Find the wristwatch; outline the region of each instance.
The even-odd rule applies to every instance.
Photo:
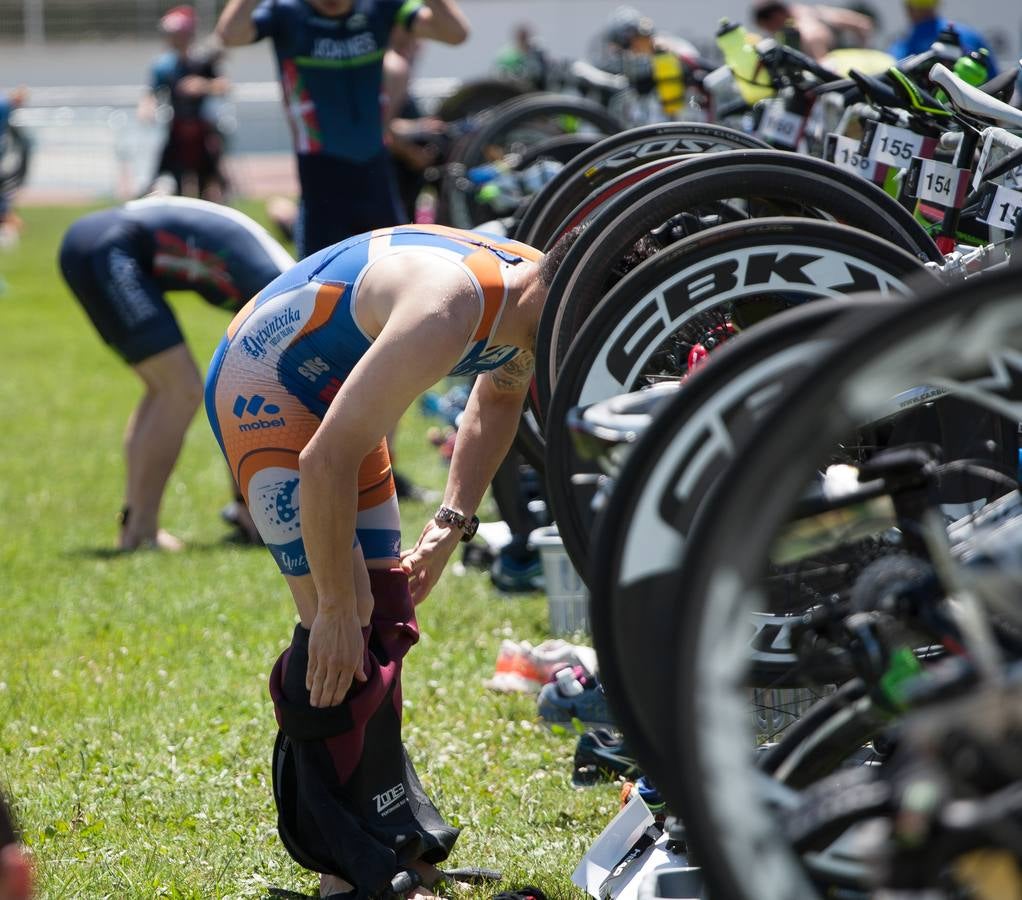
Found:
[[[469,519],[464,515],[446,506],[441,506],[434,515],[434,520],[439,523],[456,527],[463,531],[461,542],[469,542],[475,535],[479,525],[479,517],[474,515]]]

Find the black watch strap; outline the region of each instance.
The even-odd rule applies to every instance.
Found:
[[[478,528],[479,522],[478,516],[474,515],[470,518],[446,506],[441,506],[434,515],[434,520],[442,524],[449,525],[459,528],[463,533],[460,541],[467,542],[473,538]]]

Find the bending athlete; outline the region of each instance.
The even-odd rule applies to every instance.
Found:
[[[360,897],[383,890],[399,867],[418,868],[427,880],[450,850],[458,831],[446,826],[418,784],[400,740],[400,674],[402,658],[418,638],[413,606],[426,598],[458,543],[474,534],[476,508],[513,439],[529,383],[536,328],[551,278],[571,239],[562,240],[547,256],[521,243],[440,226],[402,226],[359,235],[309,257],[267,287],[235,318],[211,365],[206,388],[207,414],[262,536],[292,592],[300,619],[291,643],[273,670],[270,687],[280,730],[273,766],[279,830],[286,847],[301,864],[322,874],[322,896],[353,890]],[[419,395],[446,375],[479,375],[465,411],[441,508],[426,524],[412,549],[401,554],[399,519],[385,436]],[[255,399],[273,409],[273,427],[247,432],[236,413]]]
[[[126,484],[117,546],[124,551],[147,547],[179,551],[183,542],[157,525],[165,486],[176,463],[187,428],[202,398],[202,380],[173,312],[164,295],[169,290],[193,290],[211,304],[236,312],[248,299],[295,262],[259,225],[235,210],[200,200],[167,197],[133,201],[119,208],[91,213],[75,222],[64,237],[59,256],[62,275],[102,338],[127,362],[145,385],[145,393],[129,420],[125,436]],[[240,510],[238,526],[245,528],[247,513]]]

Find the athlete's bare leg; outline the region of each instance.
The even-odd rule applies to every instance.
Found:
[[[146,392],[129,420],[125,437],[126,485],[124,505],[128,512],[119,537],[120,550],[133,550],[144,546],[177,551],[184,546],[179,539],[158,527],[159,510],[166,484],[178,458],[185,434],[202,398],[202,382],[194,360],[184,343],[140,362],[132,367],[146,385]]]

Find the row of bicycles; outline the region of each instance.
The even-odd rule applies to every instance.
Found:
[[[955,74],[954,48],[944,45],[879,75],[835,76],[793,49],[768,40],[756,47],[772,89],[729,124],[671,121],[616,131],[594,116],[564,132],[579,140],[503,223],[514,237],[545,249],[574,229],[580,230],[550,291],[538,332],[536,377],[518,439],[519,451],[546,476],[549,503],[567,552],[590,591],[592,627],[604,685],[629,747],[683,825],[689,854],[712,898],[1021,898],[1022,884],[1022,502],[1019,487],[1022,404],[1022,112],[1005,102],[1014,75],[976,87]],[[485,209],[466,210],[478,226]]]

